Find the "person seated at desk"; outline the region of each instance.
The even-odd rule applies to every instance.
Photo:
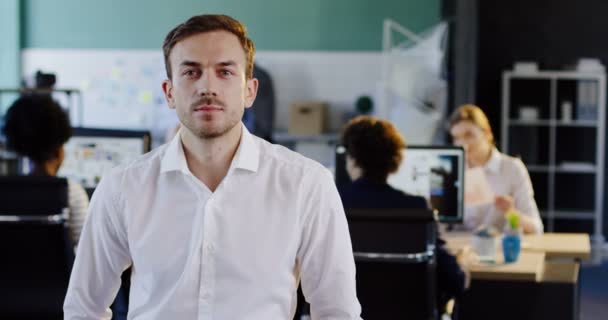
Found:
[[[346,169],[353,183],[338,186],[338,190],[345,208],[382,208],[386,209],[407,208],[428,208],[428,204],[425,198],[407,194],[390,186],[387,182],[388,176],[399,168],[403,157],[402,151],[405,147],[405,140],[397,130],[390,122],[367,116],[359,116],[348,122],[342,132],[341,142],[346,150]],[[441,310],[450,299],[461,294],[465,289],[468,279],[466,272],[466,266],[474,260],[469,250],[462,250],[457,257],[450,254],[444,246],[445,242],[438,236],[437,241],[437,267],[438,305]]]
[[[64,159],[64,151],[63,146],[71,136],[72,131],[68,115],[64,111],[59,104],[48,95],[25,95],[17,99],[8,110],[5,116],[5,124],[3,132],[6,137],[7,149],[14,151],[20,155],[28,158],[32,164],[30,175],[47,176],[56,176],[59,169]],[[80,184],[68,179],[68,196],[69,214],[67,225],[74,246],[78,243],[80,236],[89,202],[88,197],[84,189]]]
[[[533,187],[527,169],[520,159],[509,156],[498,151],[488,118],[478,106],[472,105],[463,105],[454,111],[449,120],[449,130],[454,144],[464,148],[468,171],[474,168],[481,168],[495,200],[485,204],[468,205],[465,198],[464,224],[467,228],[474,229],[482,225],[494,226],[502,230],[505,223],[505,214],[510,213],[519,214],[524,233],[531,234],[543,234],[543,224],[534,197]]]

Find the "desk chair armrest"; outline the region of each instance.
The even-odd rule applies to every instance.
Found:
[[[17,223],[22,222],[38,222],[46,224],[58,224],[62,223],[68,219],[69,215],[69,208],[64,208],[61,213],[52,215],[0,215],[0,222],[8,222],[12,223],[13,222]]]
[[[387,253],[365,252],[354,252],[355,259],[360,261],[381,262],[406,263],[406,264],[413,263],[420,263],[433,261],[434,253],[433,249],[428,251],[415,253]]]

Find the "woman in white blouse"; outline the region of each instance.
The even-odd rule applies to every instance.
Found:
[[[494,137],[488,119],[482,110],[474,105],[464,105],[455,110],[450,117],[449,128],[454,144],[462,146],[465,150],[468,171],[474,168],[482,170],[491,192],[494,196],[493,201],[473,205],[465,203],[464,223],[467,228],[474,229],[482,225],[494,226],[502,230],[505,222],[505,215],[510,212],[516,212],[519,216],[524,233],[531,234],[539,234],[543,232],[543,224],[535,201],[533,187],[527,169],[520,159],[509,156],[498,151],[495,145]]]
[[[25,95],[17,99],[8,110],[5,116],[5,123],[3,131],[8,149],[28,158],[32,162],[31,175],[48,176],[56,176],[64,158],[64,151],[63,146],[69,139],[72,131],[68,116],[57,102],[52,99],[50,95]],[[88,197],[83,187],[75,181],[68,180],[68,198],[69,214],[67,225],[73,245],[77,244],[80,236],[89,202]]]

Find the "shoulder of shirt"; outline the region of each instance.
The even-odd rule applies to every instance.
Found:
[[[505,166],[509,168],[509,169],[513,168],[518,169],[524,168],[525,170],[525,165],[520,158],[511,156],[501,152],[500,154],[501,166]]]
[[[320,170],[329,172],[329,170],[316,161],[306,157],[281,145],[271,143],[261,138],[255,137],[255,140],[260,150],[260,160],[263,162],[275,162],[278,164],[300,170]]]

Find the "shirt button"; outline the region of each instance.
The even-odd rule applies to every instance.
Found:
[[[215,246],[213,244],[209,244],[208,243],[207,248],[210,253],[214,253],[215,251]]]

